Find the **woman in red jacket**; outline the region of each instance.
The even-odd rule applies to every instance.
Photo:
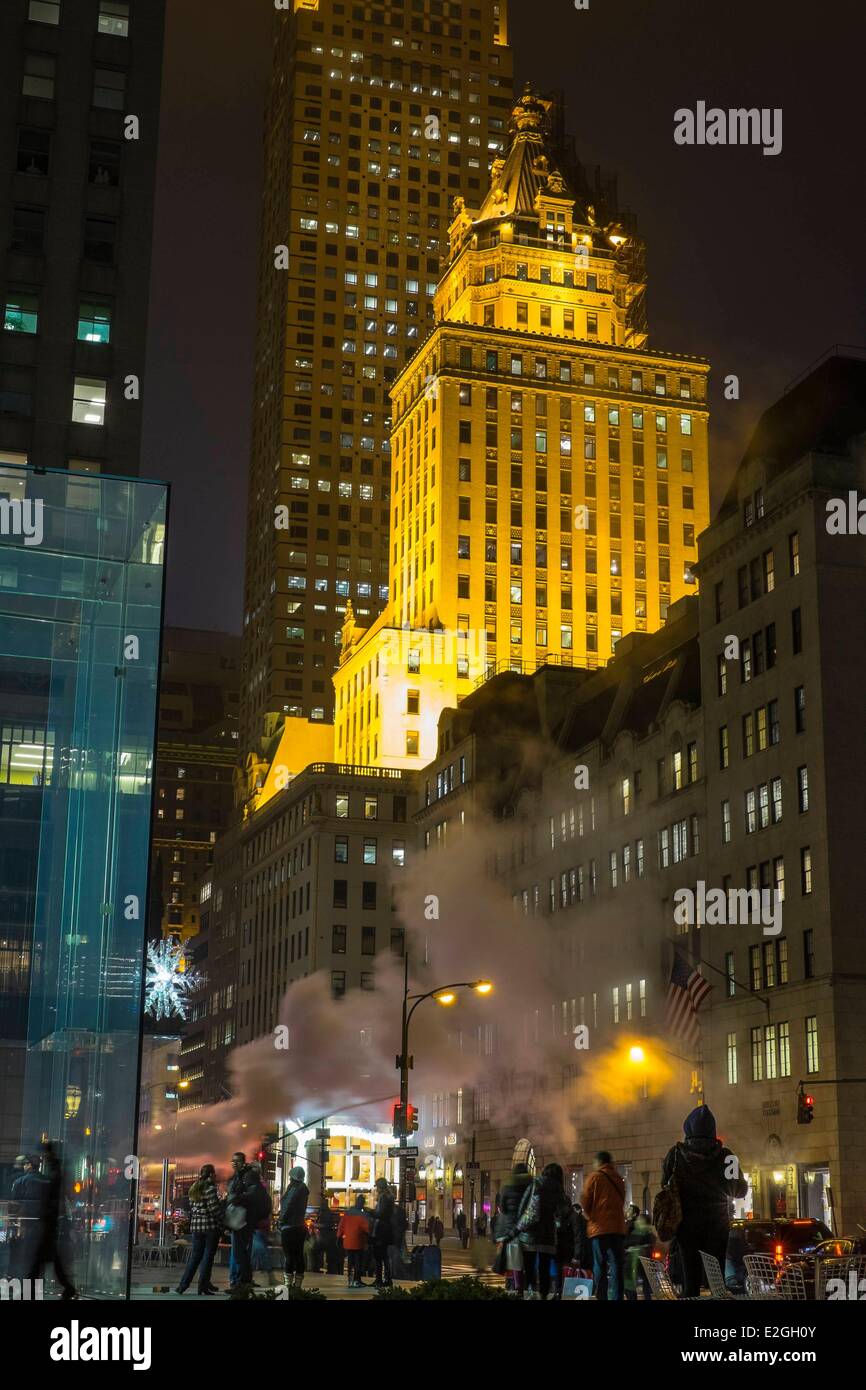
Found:
[[[353,1288],[364,1287],[360,1277],[364,1254],[369,1236],[369,1222],[364,1212],[361,1198],[356,1198],[354,1207],[341,1215],[337,1229],[337,1238],[343,1242],[343,1248],[347,1256],[348,1287]]]

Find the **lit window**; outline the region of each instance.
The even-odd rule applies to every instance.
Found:
[[[57,26],[60,22],[61,0],[30,0],[27,17],[30,21]]]
[[[109,307],[83,302],[80,306],[79,312],[77,336],[79,341],[104,344],[110,343],[111,311]]]
[[[107,383],[104,379],[96,379],[76,377],[74,384],[72,418],[74,422],[91,425],[104,426],[105,422]]]
[[[38,300],[36,296],[31,294],[11,294],[6,298],[4,321],[4,330],[24,334],[36,334],[38,330]]]
[[[124,38],[128,37],[129,31],[129,16],[130,6],[127,0],[100,0],[98,23],[98,32]]]

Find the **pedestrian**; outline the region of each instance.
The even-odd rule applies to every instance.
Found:
[[[278,1219],[281,1243],[285,1261],[285,1287],[302,1287],[305,1271],[304,1246],[307,1235],[306,1218],[309,1190],[305,1182],[305,1171],[301,1166],[294,1166],[289,1173],[289,1183],[281,1199]]]
[[[272,1277],[273,1265],[270,1242],[273,1217],[269,1199],[269,1211],[255,1226],[251,1250],[251,1265],[253,1272],[265,1272],[268,1277],[267,1282],[270,1286],[274,1281]],[[262,1166],[258,1161],[252,1161],[250,1165],[264,1186],[264,1180]]]
[[[595,1158],[595,1170],[586,1181],[582,1196],[582,1204],[587,1220],[587,1230],[592,1246],[594,1293],[597,1300],[624,1301],[624,1262],[625,1220],[624,1211],[625,1183],[615,1167],[610,1152],[600,1151]]]
[[[234,1278],[230,1270],[230,1291],[252,1285],[252,1269],[251,1256],[253,1240],[256,1226],[270,1210],[270,1200],[267,1192],[251,1165],[247,1163],[245,1154],[239,1150],[231,1156],[233,1175],[227,1187],[225,1218],[231,1232],[231,1249],[234,1260]]]
[[[327,1203],[323,1203],[318,1210],[316,1218],[316,1272],[324,1272],[330,1274],[342,1274],[342,1261],[336,1232],[337,1222],[334,1214]]]
[[[629,1205],[626,1217],[625,1256],[625,1297],[627,1301],[637,1301],[638,1290],[642,1290],[642,1295],[645,1300],[650,1300],[652,1296],[650,1285],[641,1263],[641,1257],[651,1257],[654,1240],[654,1232],[648,1214],[642,1213],[635,1203]]]
[[[417,1237],[420,1224],[420,1212],[417,1203],[415,1209],[413,1216],[412,1223],[412,1230],[413,1240]]]
[[[731,1200],[747,1196],[748,1183],[741,1174],[738,1160],[717,1138],[715,1117],[705,1104],[693,1109],[684,1121],[684,1140],[675,1144],[664,1158],[661,1181],[666,1188],[675,1180],[682,1216],[675,1238],[676,1253],[681,1263],[684,1298],[699,1296],[704,1278],[700,1251],[714,1255],[724,1272],[731,1215]]]
[[[493,1230],[493,1236],[499,1247],[494,1264],[494,1271],[506,1275],[506,1284],[510,1280],[511,1286],[519,1295],[523,1290],[523,1273],[524,1259],[523,1250],[517,1239],[517,1219],[525,1192],[531,1186],[532,1180],[527,1164],[519,1161],[513,1167],[511,1175],[501,1188],[497,1201],[498,1209]]]
[[[191,1245],[186,1265],[176,1291],[182,1295],[190,1285],[198,1270],[198,1295],[211,1295],[219,1291],[211,1282],[212,1268],[224,1223],[224,1203],[220,1197],[216,1182],[215,1170],[213,1164],[205,1164],[200,1169],[199,1177],[189,1189]]]
[[[359,1195],[356,1199],[353,1208],[341,1215],[337,1230],[338,1239],[342,1240],[347,1259],[348,1288],[365,1287],[361,1278],[365,1251],[369,1240],[370,1228],[368,1219],[365,1213],[363,1196]]]
[[[563,1171],[560,1165],[553,1163],[546,1165],[541,1174],[524,1193],[516,1224],[518,1238],[523,1248],[525,1281],[527,1290],[535,1298],[546,1301],[551,1292],[551,1263],[557,1256],[557,1228],[570,1218],[571,1208],[564,1190]]]
[[[375,1287],[391,1287],[392,1281],[388,1250],[393,1243],[393,1218],[395,1202],[386,1179],[381,1177],[375,1183],[377,1199],[373,1217],[372,1236],[371,1244],[375,1263]]]
[[[433,1239],[438,1247],[441,1246],[441,1242],[444,1236],[444,1224],[438,1215],[433,1218]]]
[[[432,1246],[433,1240],[433,1236],[435,1224],[435,1217],[431,1214],[426,1223],[425,1230],[428,1237],[428,1244]]]
[[[461,1207],[457,1213],[454,1220],[454,1225],[461,1243],[462,1248],[466,1248],[468,1244],[468,1238],[467,1219],[465,1214]]]
[[[78,1297],[77,1291],[67,1271],[65,1259],[60,1251],[61,1227],[61,1209],[63,1205],[63,1180],[61,1163],[54,1147],[49,1141],[42,1144],[42,1153],[46,1172],[42,1176],[39,1171],[40,1159],[36,1156],[25,1156],[22,1175],[13,1185],[12,1199],[27,1205],[30,1229],[24,1243],[26,1262],[22,1264],[23,1275],[31,1281],[43,1278],[45,1264],[53,1264],[55,1277],[62,1287],[62,1300],[69,1301]]]
[[[405,1241],[408,1223],[404,1207],[399,1203],[395,1203],[392,1224],[392,1243],[389,1249],[389,1260],[393,1279],[402,1277],[404,1264],[406,1260],[406,1248]]]

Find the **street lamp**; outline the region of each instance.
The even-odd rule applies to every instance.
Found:
[[[634,1044],[629,1048],[628,1061],[637,1066],[647,1064],[651,1059],[642,1045]],[[692,1089],[695,1090],[696,1064],[695,1059],[685,1057],[680,1054],[665,1048],[657,1047],[655,1051],[679,1060],[693,1069],[693,1078]],[[702,1105],[704,1102],[702,1077],[697,1087]],[[644,1075],[643,1084],[644,1099],[648,1098],[647,1082],[646,1075]]]
[[[401,1051],[395,1062],[400,1074],[400,1095],[398,1112],[400,1129],[398,1138],[405,1141],[407,1134],[406,1128],[409,1084],[408,1075],[414,1059],[409,1055],[408,1044],[410,1023],[416,1008],[426,999],[435,998],[442,1006],[449,1006],[456,1001],[456,991],[460,989],[470,989],[483,996],[489,995],[493,988],[492,982],[482,979],[469,982],[456,982],[416,995],[409,995],[408,952],[404,955],[404,986],[402,1008],[401,1039]]]

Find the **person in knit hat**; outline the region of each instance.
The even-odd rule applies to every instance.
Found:
[[[289,1173],[289,1184],[281,1200],[279,1215],[281,1243],[285,1259],[285,1282],[287,1287],[301,1287],[304,1276],[304,1245],[306,1234],[306,1213],[309,1196],[309,1190],[305,1182],[305,1171],[301,1166],[294,1166]]]
[[[676,1253],[681,1261],[684,1297],[699,1296],[704,1277],[700,1251],[715,1256],[724,1272],[733,1199],[746,1197],[749,1185],[741,1173],[738,1159],[717,1138],[715,1117],[705,1104],[693,1109],[684,1121],[684,1139],[670,1149],[663,1162],[662,1181],[666,1186],[675,1176],[682,1210],[682,1219],[675,1238]]]

